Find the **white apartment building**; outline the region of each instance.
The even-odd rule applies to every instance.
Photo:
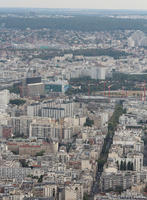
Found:
[[[9,104],[10,96],[9,90],[3,90],[1,91],[0,92],[0,111],[1,113],[5,113],[7,108],[8,102]]]

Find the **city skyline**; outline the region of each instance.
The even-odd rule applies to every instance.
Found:
[[[147,8],[147,4],[146,0],[125,0],[121,1],[115,0],[106,0],[101,1],[99,0],[86,0],[88,1],[80,0],[81,1],[75,0],[59,0],[61,1],[55,0],[54,1],[48,0],[25,0],[6,0],[4,1],[0,0],[0,6],[1,8],[6,7],[14,7],[41,8],[77,8],[102,9],[133,9],[146,10]]]
[[[147,200],[147,6],[145,0],[102,0],[85,0],[53,0],[4,0],[0,0],[0,142],[0,200],[123,200]]]

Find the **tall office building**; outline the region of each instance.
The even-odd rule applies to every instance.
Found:
[[[7,105],[8,104],[10,99],[10,95],[9,90],[4,90],[0,91],[0,105]]]

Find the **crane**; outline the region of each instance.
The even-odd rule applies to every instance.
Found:
[[[110,97],[110,88],[114,85],[110,85],[108,86],[109,92],[109,99]]]

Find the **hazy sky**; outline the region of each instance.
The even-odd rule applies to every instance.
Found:
[[[147,0],[0,0],[0,7],[32,7],[39,8],[37,7],[44,8],[85,8],[104,9],[143,9],[147,10]]]

